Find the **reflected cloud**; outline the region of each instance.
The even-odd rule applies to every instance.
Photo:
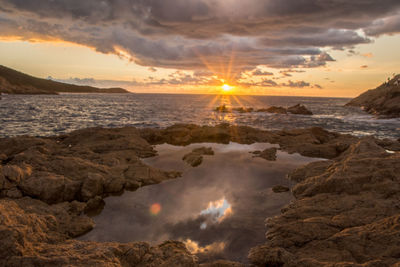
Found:
[[[226,246],[225,242],[215,242],[209,245],[207,245],[203,247],[199,245],[199,243],[190,239],[187,239],[187,240],[183,242],[191,253],[196,254],[202,253],[203,254],[208,253],[212,254],[210,253],[216,254],[214,253],[219,253],[223,252]]]
[[[225,197],[221,199],[216,201],[209,202],[208,207],[200,212],[200,215],[210,215],[211,217],[211,222],[221,222],[227,217],[233,213],[231,205],[226,199]],[[203,223],[202,223],[200,227],[201,229],[205,229],[207,227],[207,223],[205,222]]]

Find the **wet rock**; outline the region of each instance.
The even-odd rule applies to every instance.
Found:
[[[183,156],[182,160],[193,167],[197,167],[198,166],[202,163],[203,159],[203,155],[214,155],[214,152],[211,147],[208,148],[204,147],[200,147],[202,148],[198,148],[191,150],[193,151]]]
[[[188,164],[192,166],[192,167],[196,167],[200,165],[201,164],[203,160],[203,156],[200,154],[194,153],[191,153],[184,155],[185,156],[181,159],[184,161]]]
[[[89,200],[86,204],[86,206],[84,210],[85,214],[86,214],[89,216],[95,216],[101,213],[105,205],[105,203],[103,199],[99,196],[97,196],[94,198]]]
[[[254,108],[248,108],[241,107],[237,108],[233,108],[232,110],[240,113],[250,113],[254,111]]]
[[[254,157],[259,157],[265,159],[269,161],[276,161],[277,155],[276,157],[277,148],[269,148],[262,151],[255,151],[251,153],[254,154]]]
[[[258,109],[257,112],[263,112],[279,114],[287,114],[287,110],[285,109],[286,108],[273,106],[265,109]]]
[[[386,82],[375,89],[365,92],[359,96],[350,101],[346,106],[353,106],[360,107],[366,111],[372,114],[380,115],[390,117],[400,117],[400,75],[397,75],[387,82]]]
[[[288,187],[280,185],[276,185],[278,186],[274,186],[272,189],[273,192],[275,193],[279,193],[288,192],[290,189]]]
[[[287,109],[287,112],[292,114],[307,115],[312,115],[314,114],[303,105],[299,104],[296,105],[292,106]]]

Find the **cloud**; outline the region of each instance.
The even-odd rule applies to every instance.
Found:
[[[330,49],[352,49],[355,45],[368,43],[372,41],[371,37],[400,32],[400,0],[372,0],[354,1],[332,0],[328,1],[298,0],[265,1],[259,0],[115,0],[0,0],[0,36],[12,36],[27,40],[63,40],[91,47],[102,53],[113,53],[147,67],[152,71],[157,67],[196,71],[210,71],[221,78],[239,79],[242,72],[256,69],[260,66],[271,68],[316,68],[325,66],[334,60],[329,53]],[[184,78],[191,82],[197,76]]]
[[[258,68],[256,68],[251,74],[254,76],[270,76],[275,75],[271,72],[264,71]]]
[[[363,65],[359,67],[362,69],[367,69],[368,67],[368,65]]]
[[[366,34],[373,36],[379,36],[385,34],[393,34],[400,33],[400,13],[397,14],[392,16],[378,19],[374,21],[367,27],[365,29]]]

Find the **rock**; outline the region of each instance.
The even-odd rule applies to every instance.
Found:
[[[188,164],[192,166],[192,167],[196,167],[200,165],[201,164],[203,160],[203,156],[200,154],[194,153],[191,153],[184,155],[185,156],[181,159],[184,161]]]
[[[279,193],[288,192],[290,189],[288,187],[280,185],[276,185],[278,186],[274,186],[272,189],[273,192],[275,193]]]
[[[268,266],[272,264],[279,266],[394,266],[398,261],[398,254],[400,250],[399,237],[400,207],[397,203],[400,195],[400,153],[386,153],[385,149],[376,144],[374,138],[364,138],[355,144],[350,145],[348,149],[338,157],[329,161],[315,162],[296,170],[289,176],[299,182],[292,190],[296,199],[282,210],[282,215],[267,219],[267,241],[265,245],[252,249],[249,255],[250,262],[258,266]]]
[[[312,115],[314,114],[303,105],[299,104],[297,104],[297,105],[289,107],[287,110],[287,112],[293,114],[308,115]]]
[[[287,110],[285,108],[281,107],[271,106],[271,107],[264,109],[258,109],[257,112],[263,112],[279,114],[287,114]]]
[[[266,245],[262,245],[251,249],[248,257],[251,263],[257,266],[293,266],[295,265],[291,265],[294,259],[294,255],[284,249],[280,248],[271,248]]]
[[[211,147],[208,148],[204,147],[200,147],[202,148],[198,148],[191,150],[193,151],[183,156],[182,160],[193,167],[197,167],[198,166],[202,163],[203,159],[203,155],[214,155],[214,153]]]
[[[56,204],[51,206],[43,202],[26,197],[20,200],[0,199],[0,266],[7,266],[124,266],[197,266],[197,258],[189,253],[182,242],[169,241],[157,246],[151,247],[148,243],[141,242],[120,244],[116,243],[100,243],[75,240],[70,238],[79,236],[90,230],[94,226],[93,222],[89,217],[80,215],[85,205],[77,202]]]
[[[101,213],[105,205],[105,203],[103,199],[99,196],[97,196],[94,198],[89,200],[86,204],[86,206],[84,212],[89,216],[95,216]]]
[[[277,148],[269,148],[262,151],[256,151],[252,152],[255,156],[253,157],[259,157],[265,159],[269,161],[275,161],[277,157],[276,156]]]
[[[233,108],[232,110],[240,113],[250,113],[254,111],[254,108],[248,108],[241,107],[237,108]]]
[[[93,173],[88,173],[88,178],[84,180],[81,190],[81,193],[82,199],[86,201],[99,195],[103,194],[103,189],[104,179],[102,175]]]
[[[309,164],[294,171],[288,176],[297,183],[292,190],[296,199],[283,209],[281,215],[267,220],[266,244],[251,250],[249,257],[254,265],[290,266],[394,266],[398,261],[399,250],[400,198],[400,154],[395,141],[370,138],[361,138],[329,132],[321,128],[298,129],[278,131],[265,131],[244,126],[218,125],[214,127],[189,124],[180,124],[163,129],[139,129],[132,128],[110,129],[88,129],[61,136],[47,138],[21,137],[0,139],[0,150],[8,157],[0,163],[0,266],[96,266],[198,266],[198,259],[189,253],[182,243],[170,241],[154,247],[142,242],[121,244],[111,243],[85,242],[71,239],[86,233],[94,227],[93,221],[85,214],[102,207],[104,196],[179,177],[180,173],[162,171],[144,164],[139,158],[155,155],[152,144],[165,143],[180,145],[202,142],[213,142],[224,143],[235,142],[246,144],[261,142],[279,144],[282,150],[303,155],[330,159]],[[191,153],[212,154],[210,148],[200,148]],[[218,261],[209,266],[229,266],[230,262]],[[388,148],[393,149],[393,153],[386,152]]]
[[[9,180],[9,181],[14,182],[18,184],[25,176],[29,176],[31,173],[31,171],[29,167],[25,167],[23,170],[21,167],[13,165],[4,165],[2,169],[3,176]]]
[[[363,108],[366,111],[372,114],[380,115],[388,117],[400,117],[400,75],[398,75],[393,78],[387,82],[386,82],[375,89],[365,92],[359,96],[350,101],[346,106],[354,106]]]
[[[75,200],[80,188],[80,182],[75,182],[63,176],[50,173],[46,172],[38,172],[33,175],[22,182],[19,186],[22,192],[26,196],[28,196],[41,199],[48,203],[57,203],[65,201],[70,201]]]
[[[229,113],[233,111],[225,106],[227,105],[222,105],[215,108],[216,113],[217,112],[224,113]]]

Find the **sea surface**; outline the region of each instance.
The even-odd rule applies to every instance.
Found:
[[[108,127],[132,126],[139,127],[165,127],[178,123],[192,123],[202,125],[213,125],[225,122],[270,130],[318,126],[337,132],[348,133],[358,136],[374,135],[378,137],[400,138],[400,119],[378,119],[357,108],[343,106],[351,99],[343,98],[324,98],[269,96],[233,96],[157,94],[63,94],[61,95],[3,95],[0,101],[0,137],[23,135],[46,136],[70,132],[78,129],[97,126]],[[288,107],[299,103],[303,104],[315,114],[311,116],[270,114],[261,112],[245,113],[219,113],[214,111],[216,107],[224,104],[228,107],[243,107],[264,108],[274,105]]]
[[[168,240],[178,240],[184,242],[189,250],[199,257],[200,262],[224,259],[246,262],[249,249],[265,242],[265,219],[280,214],[280,209],[293,199],[291,192],[275,193],[270,189],[277,184],[291,187],[291,182],[286,177],[287,173],[300,166],[320,159],[313,159],[294,154],[278,151],[276,161],[270,161],[260,158],[255,158],[250,152],[278,146],[264,143],[256,143],[251,145],[231,144],[192,144],[183,148],[166,144],[155,146],[159,156],[143,160],[147,164],[165,170],[172,169],[182,172],[182,177],[158,184],[143,187],[134,192],[126,192],[121,196],[109,197],[105,199],[105,206],[101,214],[93,218],[96,224],[93,230],[78,239],[105,242],[111,241],[124,242],[145,241],[156,245]],[[194,168],[184,162],[181,158],[193,149],[204,146],[212,147],[215,155],[205,156],[202,164]]]

